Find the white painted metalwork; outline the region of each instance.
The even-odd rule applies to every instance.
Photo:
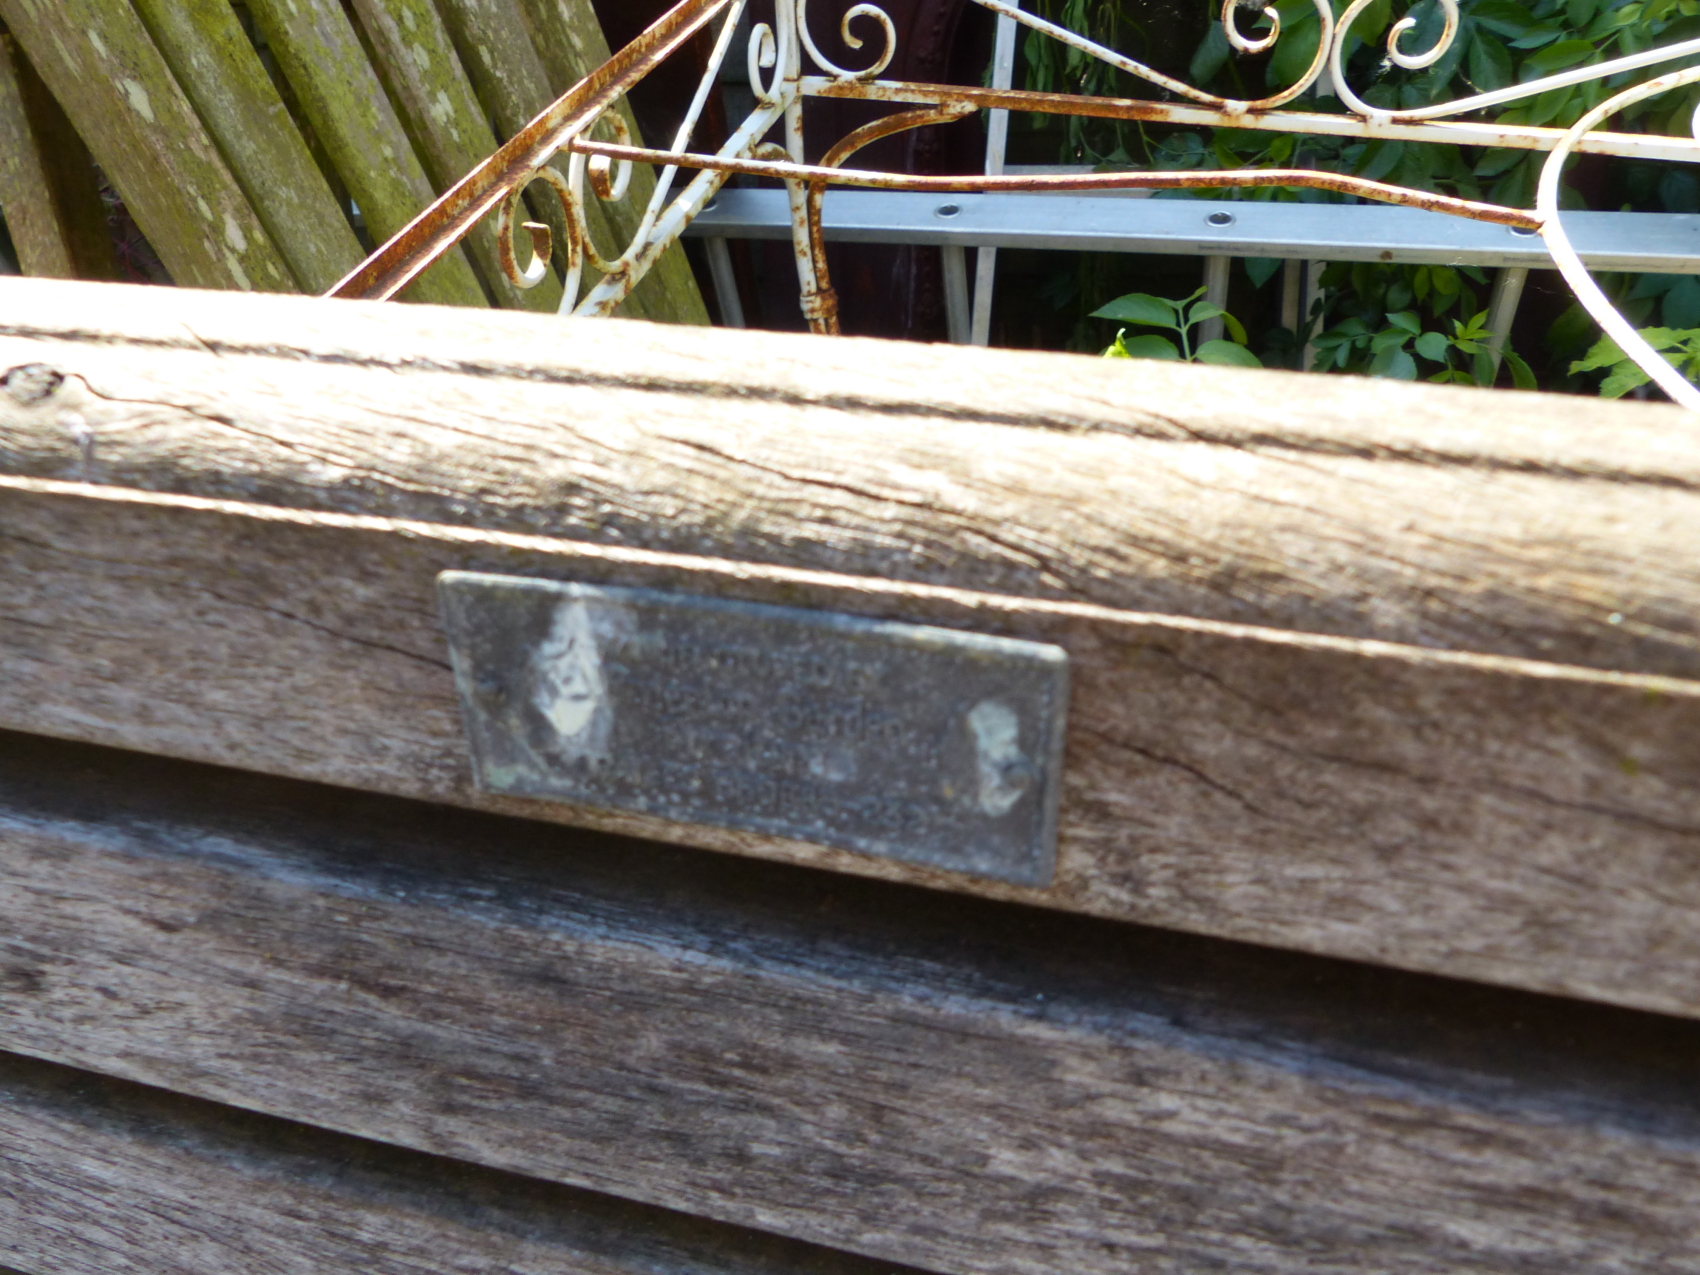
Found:
[[[512,250],[522,191],[540,177],[564,204],[567,222],[565,311],[583,315],[609,314],[736,172],[782,180],[804,314],[815,332],[837,332],[837,305],[826,264],[823,198],[828,186],[932,193],[981,192],[985,198],[958,203],[932,243],[994,247],[1010,241],[993,234],[956,239],[1004,193],[1269,186],[1311,186],[1485,223],[1483,233],[1526,236],[1505,249],[1505,264],[1524,269],[1541,244],[1602,328],[1676,401],[1700,411],[1700,394],[1634,332],[1589,276],[1568,229],[1585,215],[1558,213],[1558,182],[1564,160],[1577,151],[1686,162],[1700,161],[1700,118],[1686,138],[1601,131],[1600,126],[1626,106],[1700,81],[1700,69],[1672,72],[1620,91],[1568,129],[1499,124],[1466,117],[1568,85],[1630,74],[1700,54],[1699,38],[1412,111],[1374,108],[1352,89],[1344,70],[1353,25],[1373,0],[1354,0],[1336,23],[1329,0],[1313,0],[1322,36],[1309,68],[1294,84],[1256,101],[1234,101],[1187,84],[1004,0],[971,0],[999,17],[998,78],[986,88],[882,80],[898,52],[896,25],[876,3],[855,3],[840,22],[839,33],[860,64],[841,67],[822,53],[810,20],[811,0],[775,0],[774,22],[754,25],[745,55],[755,109],[713,155],[690,146],[707,95],[721,77],[746,0],[682,0],[661,20],[574,89],[339,285],[334,295],[390,297],[491,212],[499,210],[504,265],[520,287],[535,284],[552,249],[546,227],[526,222],[536,258],[522,270]],[[980,110],[1032,112],[1548,151],[1534,211],[1513,209],[1309,169],[1091,173],[1048,176],[1001,173],[995,128],[986,173],[936,178],[847,167],[856,150],[894,132],[963,118]],[[682,125],[667,149],[633,146],[614,108],[627,90],[706,24],[721,23],[708,70]],[[1155,101],[1013,91],[1001,69],[1012,62],[1017,24],[1111,65],[1183,101]],[[810,97],[879,101],[910,107],[861,128],[831,146],[819,164],[805,164],[803,100]],[[657,165],[659,178],[630,244],[607,254],[589,238],[585,185],[601,201],[625,198],[634,162]],[[1411,70],[1433,65],[1458,37],[1458,0],[1439,0],[1445,30],[1427,50],[1405,47],[1415,23],[1409,15],[1392,24],[1385,41],[1388,62]],[[1220,17],[1231,48],[1244,55],[1268,50],[1281,36],[1281,18],[1273,7],[1262,8],[1271,30],[1253,38],[1238,28],[1243,0],[1223,0]],[[990,315],[970,312],[964,256],[947,259],[955,340],[980,337]],[[1326,77],[1347,110],[1339,115],[1280,110]],[[1206,219],[1224,233],[1243,215],[1265,217],[1303,205],[1240,204]],[[1700,256],[1686,243],[1676,263],[1641,268],[1697,270]],[[1226,239],[1197,232],[1202,255],[1225,258]],[[587,264],[601,278],[579,296]],[[1372,211],[1330,205],[1329,217]],[[1243,245],[1230,255],[1290,255],[1275,254]],[[675,194],[681,167],[697,174]],[[562,151],[568,157],[565,177],[551,163]],[[594,136],[605,121],[614,140]],[[728,263],[713,257],[719,282]]]

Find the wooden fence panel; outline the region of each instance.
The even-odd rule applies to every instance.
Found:
[[[359,207],[376,242],[383,243],[409,223],[437,197],[434,189],[339,0],[251,0],[250,8],[299,99],[303,111],[330,154],[337,171]],[[410,285],[403,296],[409,300],[472,307],[486,306],[487,298],[461,246],[456,246]]]
[[[432,0],[355,0],[354,9],[375,51],[373,63],[404,118],[437,191],[445,193],[498,148],[498,142]],[[532,290],[517,289],[501,266],[495,223],[488,217],[463,241],[489,291],[503,307],[534,309],[554,314],[559,308],[563,288],[551,272]],[[526,235],[517,233],[520,254],[525,252]]]
[[[589,50],[579,74],[559,89],[552,83],[542,50],[516,0],[440,0],[439,6],[480,97],[506,139],[519,132],[565,90],[604,61]],[[681,245],[668,250],[623,304],[620,313],[632,318],[667,318],[705,326],[710,320]],[[656,184],[652,168],[635,165],[627,198],[610,204],[591,197],[586,203],[587,225],[605,259],[616,259],[629,244]],[[553,228],[557,244],[566,244],[566,228],[558,200],[546,193],[532,205],[535,215]],[[579,23],[595,20],[587,0],[581,0]],[[628,109],[621,111],[635,138],[640,136]]]

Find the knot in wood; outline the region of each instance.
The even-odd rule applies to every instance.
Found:
[[[0,382],[9,396],[21,406],[34,406],[55,394],[66,378],[63,373],[45,364],[28,364],[14,367],[6,371]]]

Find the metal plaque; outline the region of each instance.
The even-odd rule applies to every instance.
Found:
[[[479,785],[489,791],[771,834],[1022,884],[1046,885],[1052,877],[1068,675],[1067,654],[1056,646],[945,629],[663,592],[446,571],[438,584]]]

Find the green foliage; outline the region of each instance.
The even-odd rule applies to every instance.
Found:
[[[1574,375],[1605,369],[1608,373],[1598,389],[1603,398],[1616,398],[1651,381],[1649,375],[1624,354],[1616,342],[1608,336],[1600,339],[1582,360],[1574,362],[1569,369]],[[1678,329],[1653,327],[1639,329],[1639,334],[1690,381],[1700,381],[1700,328]]]
[[[1025,66],[1024,87],[1038,92],[1060,92],[1102,96],[1127,96],[1133,77],[1055,40],[1031,34],[1021,42]],[[1144,27],[1134,15],[1141,10],[1135,0],[1031,0],[1027,7],[1039,16],[1110,47],[1140,58],[1148,41]],[[1080,161],[1126,165],[1133,163],[1129,148],[1138,136],[1136,127],[1119,120],[1092,121],[1071,117],[1065,119],[1066,137],[1062,147],[1064,163]],[[1044,128],[1054,117],[1035,115],[1030,118],[1033,128]]]
[[[1310,328],[1321,326],[1333,314],[1338,321],[1309,340],[1317,353],[1313,370],[1350,372],[1398,379],[1485,386],[1494,384],[1499,368],[1487,344],[1486,311],[1477,309],[1477,296],[1470,284],[1485,284],[1485,276],[1473,267],[1419,266],[1337,263],[1322,273],[1323,296],[1316,305]],[[1536,382],[1528,363],[1508,348],[1501,355],[1517,388],[1534,388]]]
[[[1126,294],[1093,312],[1093,317],[1175,331],[1178,341],[1150,333],[1126,339],[1126,328],[1121,329],[1102,356],[1114,358],[1147,358],[1201,362],[1207,364],[1262,367],[1261,361],[1246,348],[1247,334],[1242,324],[1225,310],[1204,299],[1205,289],[1201,288],[1180,302],[1141,293]],[[1193,329],[1211,318],[1220,318],[1233,340],[1209,340],[1193,348]]]
[[[1700,0],[1460,0],[1457,38],[1432,66],[1408,71],[1387,58],[1386,38],[1396,20],[1412,20],[1398,47],[1408,55],[1435,47],[1445,23],[1438,0],[1376,0],[1355,20],[1346,54],[1346,79],[1373,108],[1412,109],[1493,91],[1700,35]],[[1472,384],[1492,383],[1496,362],[1486,349],[1481,305],[1487,276],[1464,268],[1337,265],[1324,274],[1324,299],[1297,333],[1276,327],[1259,331],[1257,346],[1271,362],[1289,363],[1308,341],[1317,351],[1317,366],[1329,370]],[[1531,206],[1544,153],[1220,128],[1213,131],[1073,119],[1061,160],[1174,171],[1280,167],[1316,168],[1513,206]],[[1281,15],[1282,35],[1271,55],[1235,57],[1219,22],[1211,19],[1189,62],[1190,82],[1242,101],[1260,97],[1298,80],[1308,68],[1321,34],[1313,0],[1269,0]],[[1150,96],[1149,86],[1040,35],[1024,37],[1028,87],[1096,94]],[[1618,276],[1607,290],[1632,322],[1682,334],[1700,330],[1700,280],[1681,276]],[[1612,364],[1594,365],[1599,330],[1578,306],[1551,325],[1543,377],[1551,388],[1588,390],[1601,372],[1616,393],[1632,376]],[[1138,58],[1146,55],[1147,34],[1130,15],[1132,0],[1032,0],[1035,11]],[[1700,176],[1682,165],[1613,160],[1631,208],[1700,213]],[[1627,82],[1621,76],[1550,90],[1489,113],[1498,123],[1566,127]],[[1639,104],[1619,115],[1615,128],[1685,134],[1700,97],[1700,84]],[[1209,199],[1356,202],[1349,197],[1300,187],[1208,192]],[[1136,337],[1111,347],[1186,356],[1185,332],[1172,328],[1182,339]],[[1502,358],[1514,385],[1533,386],[1535,376],[1515,351],[1505,350]],[[1326,97],[1307,92],[1282,109],[1342,111]],[[1274,261],[1247,260],[1247,272],[1260,289],[1280,270]],[[1240,7],[1240,23],[1248,36],[1269,28],[1256,6]],[[1574,191],[1564,188],[1563,207],[1586,206]],[[1688,346],[1664,347],[1675,362]],[[1350,0],[1331,0],[1337,18]],[[1416,329],[1395,317],[1415,315]],[[1177,190],[1157,197],[1192,198]]]

